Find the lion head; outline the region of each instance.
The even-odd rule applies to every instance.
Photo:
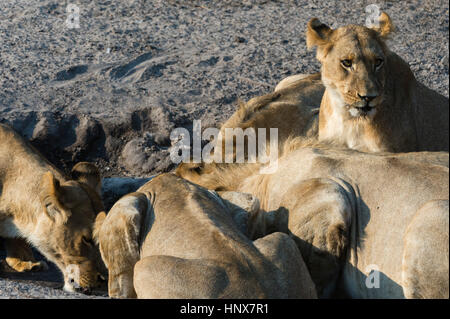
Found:
[[[378,19],[379,26],[371,28],[357,25],[348,25],[334,30],[322,23],[316,18],[311,19],[308,24],[306,33],[308,49],[317,47],[317,58],[322,64],[321,71],[323,83],[329,91],[334,100],[338,100],[341,108],[348,112],[349,117],[371,117],[376,113],[384,98],[386,79],[385,63],[388,55],[388,50],[384,42],[394,29],[392,22],[388,15],[383,12]]]
[[[100,176],[98,170],[93,164],[83,162],[77,164],[72,170],[72,180],[60,181],[49,171],[43,175],[41,185],[41,204],[47,218],[39,220],[36,228],[39,234],[36,234],[39,250],[50,260],[55,263],[62,272],[64,277],[64,291],[79,291],[85,293],[98,286],[101,277],[106,275],[106,269],[102,263],[98,248],[92,240],[93,227],[97,214],[104,210],[100,195],[98,191],[101,186]]]

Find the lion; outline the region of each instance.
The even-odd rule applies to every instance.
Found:
[[[102,257],[108,269],[108,293],[111,298],[306,298],[317,298],[315,288],[300,253],[293,240],[279,230],[287,231],[287,216],[284,210],[260,215],[258,202],[248,195],[233,192],[215,193],[184,180],[170,172],[155,177],[133,193],[126,195],[116,202],[107,215],[101,212],[95,224],[94,237],[99,245]],[[247,237],[249,228],[259,238],[253,242]],[[247,224],[260,228],[257,232]]]
[[[308,48],[317,48],[317,58],[321,64],[321,79],[326,88],[320,105],[318,137],[320,141],[334,141],[349,148],[370,152],[406,152],[429,151],[449,151],[449,145],[449,99],[418,82],[407,63],[395,53],[389,50],[385,42],[395,29],[389,16],[383,12],[379,17],[377,26],[369,27],[353,25],[332,29],[315,18],[311,19],[307,24],[306,39]]]
[[[319,106],[325,89],[320,79],[320,73],[314,74],[304,74],[291,77],[287,79],[287,82],[280,82],[274,92],[250,99],[247,103],[239,102],[239,106],[235,113],[225,122],[221,126],[218,139],[215,143],[215,147],[221,147],[222,160],[223,162],[227,153],[232,151],[234,157],[236,139],[233,143],[233,149],[226,149],[226,141],[230,138],[225,131],[238,128],[246,132],[247,128],[254,130],[255,138],[258,138],[259,133],[258,129],[266,129],[266,142],[270,141],[269,127],[278,129],[277,141],[280,151],[284,143],[289,137],[296,136],[303,137],[306,139],[317,139],[318,133],[318,126]],[[244,150],[248,149],[248,140],[244,140]],[[270,151],[270,146],[268,142],[266,151]],[[236,138],[232,131],[231,138]]]
[[[51,164],[14,130],[6,125],[0,123],[0,236],[4,241],[7,252],[6,263],[13,269],[19,272],[45,270],[47,266],[45,261],[35,261],[29,243],[50,261],[55,263],[64,276],[64,290],[88,293],[102,283],[99,276],[106,276],[106,271],[98,250],[92,239],[92,229],[97,214],[104,209],[100,195],[101,182],[99,172],[93,164],[85,162],[79,163],[72,168],[72,179],[67,178]]]
[[[430,152],[395,154],[364,153],[321,143],[307,144],[300,138],[286,140],[284,153],[279,157],[278,170],[272,174],[259,174],[258,164],[185,164],[178,167],[175,174],[194,183],[214,190],[246,192],[260,199],[262,211],[284,208],[289,212],[288,228],[300,251],[316,286],[319,297],[344,296],[358,298],[449,298],[448,230],[449,220],[448,202],[449,192],[449,155],[445,152]]]
[[[317,48],[317,58],[322,64],[320,72],[312,75],[299,74],[285,78],[276,87],[274,92],[252,99],[247,103],[240,103],[240,107],[222,126],[220,144],[225,152],[224,129],[229,128],[267,128],[278,128],[279,139],[278,146],[282,149],[284,141],[289,137],[313,138],[358,150],[369,152],[405,152],[428,151],[448,151],[449,136],[448,131],[449,102],[447,98],[428,88],[416,80],[408,64],[399,56],[389,50],[385,42],[395,29],[387,13],[382,13],[379,18],[379,27],[368,28],[363,26],[349,25],[333,30],[315,18],[311,19],[308,24],[306,34],[308,49]]]

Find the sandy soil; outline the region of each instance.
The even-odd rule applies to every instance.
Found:
[[[334,27],[350,23],[364,24],[366,18],[365,5],[375,2],[362,0],[330,1],[258,0],[186,1],[176,0],[150,1],[72,0],[79,8],[79,28],[67,28],[66,1],[1,0],[0,5],[0,121],[9,123],[59,167],[67,171],[78,160],[96,161],[105,176],[131,176],[144,177],[171,169],[173,165],[168,158],[169,136],[171,130],[177,127],[191,128],[193,119],[201,119],[203,127],[216,127],[234,112],[237,98],[245,100],[271,91],[279,80],[291,74],[316,72],[320,69],[313,52],[306,51],[304,32],[307,21],[314,16]],[[389,13],[399,29],[389,46],[408,62],[419,80],[447,97],[449,93],[448,60],[449,4],[443,0],[413,0],[409,1],[376,1],[381,9]],[[60,280],[53,267],[48,274],[16,275],[0,280],[0,297],[68,297],[51,283]],[[38,279],[42,285],[29,282]]]

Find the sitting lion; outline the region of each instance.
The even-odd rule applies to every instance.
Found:
[[[350,148],[370,152],[449,151],[449,99],[419,83],[415,78],[409,66],[401,57],[390,51],[384,42],[395,29],[387,13],[382,13],[379,18],[379,26],[371,28],[354,25],[349,25],[333,30],[315,18],[309,21],[306,34],[308,48],[317,47],[317,58],[321,63],[321,72],[322,80],[326,88],[320,105],[319,124],[319,141],[333,141]]]
[[[64,290],[69,291],[87,292],[97,286],[99,274],[105,272],[98,250],[92,240],[92,229],[96,216],[103,208],[99,192],[101,184],[99,172],[93,164],[83,162],[76,165],[72,171],[72,180],[68,179],[10,127],[0,124],[0,236],[4,241],[7,252],[6,263],[18,272],[47,269],[46,262],[36,262],[27,243],[31,243],[49,260],[55,263],[64,275]]]
[[[242,103],[240,107],[221,128],[222,136],[225,128],[279,128],[279,144],[280,149],[287,137],[315,138],[354,149],[371,152],[448,151],[449,137],[448,133],[449,103],[447,98],[428,88],[416,80],[408,64],[388,49],[384,41],[394,29],[392,22],[386,13],[382,13],[379,19],[379,28],[350,25],[333,30],[314,18],[308,24],[306,35],[308,48],[317,47],[317,58],[322,63],[321,72],[313,75],[296,75],[285,78],[276,87],[273,93],[251,99],[248,103]],[[224,139],[221,146],[224,150]]]
[[[319,297],[335,296],[338,292],[356,298],[449,298],[449,228],[449,184],[448,153],[425,153],[385,154],[361,153],[351,150],[335,149],[326,145],[305,145],[301,138],[285,142],[285,150],[278,163],[278,169],[274,174],[258,175],[258,165],[236,164],[182,164],[176,170],[177,175],[207,188],[250,193],[261,200],[261,209],[268,211],[281,207],[289,211],[289,229],[299,248],[314,281]]]
[[[109,272],[108,292],[110,297],[119,298],[224,298],[316,298],[315,288],[296,245],[286,234],[276,231],[265,237],[268,232],[282,230],[283,222],[287,231],[287,216],[283,217],[283,211],[260,215],[258,205],[244,194],[221,192],[222,199],[216,194],[169,173],[160,175],[139,188],[137,192],[126,195],[116,202],[106,217],[102,212],[95,226],[94,237],[98,241],[102,257]],[[258,225],[259,231],[252,230],[256,236],[265,236],[253,242],[245,235],[248,223]],[[241,213],[246,208],[251,216]]]

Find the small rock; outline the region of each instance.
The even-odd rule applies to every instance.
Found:
[[[440,63],[447,71],[448,73],[449,65],[449,58],[450,57],[446,56],[442,58],[440,62]]]
[[[239,36],[235,36],[234,41],[238,43],[245,43],[248,41],[244,38]]]

